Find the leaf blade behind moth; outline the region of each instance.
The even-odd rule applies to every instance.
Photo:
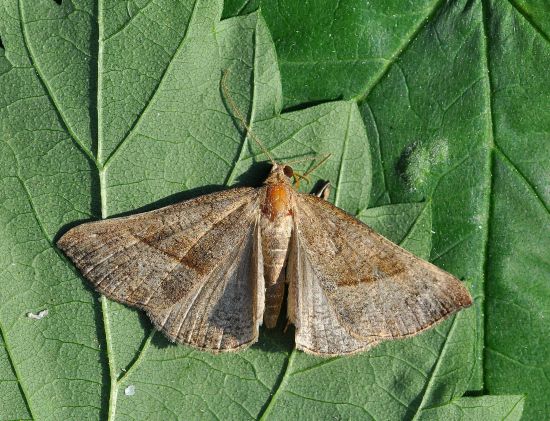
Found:
[[[260,189],[237,188],[203,196],[153,211],[125,217],[83,224],[72,229],[60,238],[57,244],[71,259],[98,291],[113,300],[145,310],[158,330],[162,331],[170,340],[212,350],[242,347],[256,341],[258,334],[258,314],[262,301],[258,263],[262,261],[257,252],[257,225]]]

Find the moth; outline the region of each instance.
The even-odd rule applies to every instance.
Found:
[[[245,348],[258,341],[259,326],[275,327],[281,311],[285,289],[288,289],[287,308],[288,322],[294,324],[296,348],[312,354],[327,356],[349,354],[366,350],[384,340],[401,338],[417,334],[457,311],[472,304],[471,296],[463,284],[452,275],[417,257],[373,231],[370,227],[325,200],[326,190],[319,195],[298,193],[294,187],[291,178],[298,176],[289,165],[276,162],[270,158],[273,165],[261,188],[240,187],[205,195],[145,213],[82,224],[71,229],[60,238],[57,244],[98,292],[113,300],[144,310],[156,328],[172,341],[211,351],[233,351]]]

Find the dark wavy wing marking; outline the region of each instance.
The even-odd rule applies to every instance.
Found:
[[[263,297],[261,288],[257,287],[261,272],[257,262],[262,260],[256,245],[260,189],[238,188],[206,195],[157,210],[132,216],[83,224],[72,229],[59,239],[58,245],[99,292],[114,300],[146,310],[158,330],[162,330],[171,340],[190,344],[198,347],[224,350],[242,346],[256,339]]]
[[[382,339],[397,338],[412,335],[429,327],[447,316],[472,304],[471,297],[462,283],[450,274],[415,256],[376,233],[366,225],[326,201],[311,195],[296,195],[295,222],[296,251],[292,254],[298,263],[296,274],[296,299],[311,300],[321,310],[305,313],[304,309],[295,314],[297,326],[309,325],[312,332],[307,339],[310,346],[320,347],[311,341],[325,335],[328,324],[348,333],[358,343],[351,343],[351,338],[339,339],[343,344],[335,343],[333,349],[325,343],[324,348],[315,348],[312,352],[325,353],[324,349],[332,349],[335,354],[341,349],[344,353],[359,349]]]

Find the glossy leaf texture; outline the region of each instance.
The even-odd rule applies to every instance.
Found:
[[[487,78],[491,55],[487,41],[489,6],[480,3],[423,5],[413,20],[430,18],[428,24],[398,33],[411,44],[389,43],[390,59],[379,70],[367,67],[347,78],[354,81],[364,71],[369,82],[359,82],[361,101],[338,101],[281,113],[284,102],[275,45],[262,16],[270,17],[269,10],[220,21],[223,5],[217,0],[101,1],[1,0],[0,5],[0,209],[0,389],[3,395],[0,419],[287,419],[296,418],[428,419],[443,415],[459,419],[481,414],[486,419],[518,419],[524,402],[521,396],[461,397],[468,390],[480,390],[484,378],[496,393],[522,395],[524,388],[504,389],[505,377],[488,377],[490,364],[503,364],[485,346],[491,337],[496,351],[508,351],[507,336],[490,336],[489,285],[506,296],[507,288],[486,258],[499,231],[495,214],[519,210],[507,184],[524,181],[497,154],[497,97],[491,96],[498,77]],[[292,331],[263,331],[258,345],[239,353],[217,356],[168,343],[140,313],[97,296],[53,244],[59,235],[78,222],[156,207],[236,184],[255,185],[267,171],[258,147],[245,138],[221,94],[220,81],[224,69],[229,69],[228,89],[272,154],[280,161],[331,152],[333,157],[301,189],[305,191],[319,180],[332,180],[332,201],[416,253],[465,279],[477,298],[477,306],[413,339],[384,344],[369,353],[347,358],[319,359],[293,351]],[[501,255],[490,263],[520,268],[523,254]],[[311,100],[337,97],[343,92],[336,81]],[[507,126],[522,107],[502,119],[501,136],[511,136],[517,128]],[[528,182],[515,192],[527,202],[535,186]],[[517,92],[501,88],[502,103],[524,91],[516,84]],[[283,86],[293,78],[281,62]],[[252,10],[255,2],[243,2],[236,11]],[[39,320],[28,316],[47,309],[49,314]],[[539,180],[539,196],[544,199],[544,183]],[[524,176],[535,164],[525,161]],[[533,367],[542,367],[534,352]],[[518,219],[515,232],[525,229]]]

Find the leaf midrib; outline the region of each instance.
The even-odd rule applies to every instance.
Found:
[[[491,243],[491,216],[494,209],[494,197],[493,190],[494,180],[493,173],[495,165],[495,161],[498,159],[505,165],[513,170],[522,183],[526,185],[528,189],[549,216],[550,214],[550,209],[531,182],[501,148],[495,140],[496,124],[493,114],[494,105],[492,92],[494,92],[494,83],[490,63],[490,30],[489,26],[491,5],[489,4],[489,0],[482,0],[483,25],[484,35],[483,39],[485,50],[486,89],[488,93],[488,107],[489,111],[488,116],[491,131],[489,138],[489,145],[490,150],[488,154],[489,164],[489,182],[487,206],[486,233],[486,238],[483,258],[484,262],[483,297],[483,314],[489,314],[490,309],[487,298],[488,282],[491,274],[488,256],[490,255]],[[483,322],[483,338],[482,379],[488,378],[489,374],[484,363],[488,359],[487,355],[492,352],[505,356],[497,350],[491,348],[487,343],[485,332],[489,332],[488,320],[485,316]],[[550,41],[547,34],[533,22],[523,9],[512,0],[508,0],[511,6],[544,40]],[[523,364],[522,362],[516,361],[516,363]]]
[[[482,40],[483,56],[485,68],[485,76],[484,92],[486,92],[486,106],[488,110],[486,123],[488,129],[487,138],[489,150],[487,154],[487,160],[486,164],[488,173],[486,177],[488,183],[485,204],[486,218],[484,222],[485,228],[485,235],[483,247],[483,263],[482,302],[483,314],[487,314],[487,282],[489,278],[489,269],[488,258],[491,245],[490,244],[491,233],[490,226],[490,217],[492,208],[493,194],[493,183],[494,149],[495,145],[494,140],[495,124],[493,116],[493,96],[491,95],[493,83],[490,68],[489,45],[489,36],[490,32],[488,26],[490,5],[487,4],[487,0],[482,0],[481,6],[483,35]],[[482,380],[487,377],[486,369],[485,365],[486,343],[485,331],[487,331],[487,319],[485,316],[482,321],[483,327],[481,342],[483,348],[482,351],[483,358],[480,359]]]
[[[183,47],[193,24],[197,6],[200,0],[196,0],[193,6],[188,24],[184,34],[178,46],[169,61],[146,105],[142,110],[127,134],[103,162],[102,158],[104,138],[103,137],[104,129],[103,116],[103,51],[104,43],[103,0],[98,0],[98,49],[97,72],[97,157],[94,161],[99,175],[101,218],[104,219],[108,217],[107,204],[107,196],[106,173],[109,165],[122,148],[132,138],[144,116],[154,102],[156,95],[173,65],[174,59],[179,53]],[[101,304],[103,324],[106,346],[106,357],[109,369],[109,379],[110,387],[108,400],[107,419],[112,421],[115,417],[119,387],[124,383],[130,373],[134,371],[141,362],[145,353],[148,348],[155,333],[153,329],[138,351],[137,356],[133,361],[124,375],[118,377],[116,362],[113,347],[113,341],[111,330],[109,303],[105,296],[101,296],[100,300]]]

